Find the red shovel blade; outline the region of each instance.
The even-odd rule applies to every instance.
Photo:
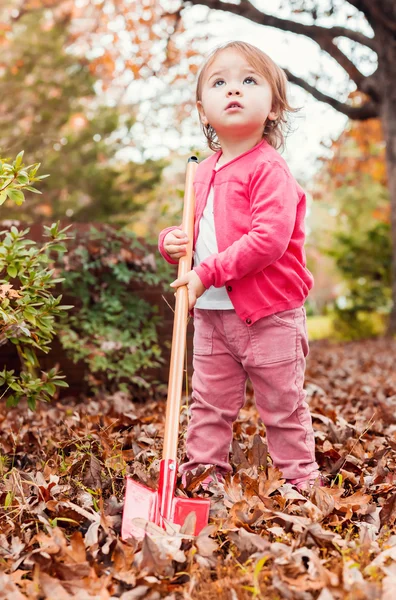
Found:
[[[138,518],[154,523],[165,528],[165,522],[183,525],[189,514],[194,512],[195,518],[195,524],[194,535],[198,535],[203,528],[208,524],[210,505],[210,499],[202,499],[175,497],[174,494],[176,477],[174,461],[162,460],[160,468],[160,479],[158,491],[149,488],[129,478],[126,479],[126,488],[122,522],[121,535],[123,541],[132,536],[139,539],[143,538],[145,534],[144,527],[133,521]]]
[[[129,478],[126,478],[126,485],[121,532],[121,537],[124,541],[132,536],[139,539],[144,537],[144,531],[140,528],[133,524],[133,519],[140,518],[156,523],[156,519],[158,500],[158,492],[143,485]]]
[[[210,507],[210,499],[205,499],[187,498],[175,497],[173,500],[172,509],[173,515],[171,519],[173,523],[183,525],[186,519],[191,512],[195,513],[195,519],[196,517],[194,535],[198,535],[208,524]]]

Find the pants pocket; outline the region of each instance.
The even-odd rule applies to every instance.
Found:
[[[211,355],[213,352],[213,337],[214,327],[208,318],[204,311],[196,309],[194,312],[194,326],[193,349],[193,355]]]
[[[296,330],[297,326],[296,319],[302,315],[302,309],[291,309],[283,311],[270,315],[270,319],[274,322],[282,326],[292,328],[290,329]]]
[[[297,349],[298,329],[295,317],[297,308],[265,317],[259,320],[248,329],[250,337],[254,363],[257,367],[279,362],[296,360],[297,356]]]

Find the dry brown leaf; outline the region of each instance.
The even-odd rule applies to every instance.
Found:
[[[60,582],[59,580],[52,577],[46,573],[40,572],[39,577],[39,584],[42,591],[45,597],[56,600],[69,600],[73,598],[66,590]]]
[[[268,498],[273,492],[277,490],[285,483],[285,479],[282,478],[282,474],[280,470],[273,467],[268,467],[268,476],[266,477],[264,473],[259,473],[259,496],[262,498]]]
[[[200,555],[204,557],[210,557],[219,549],[217,542],[210,537],[216,530],[215,526],[209,525],[203,529],[195,540],[195,544],[197,548]]]
[[[102,489],[102,480],[101,478],[102,466],[99,460],[92,454],[91,454],[89,458],[89,462],[88,467],[86,473],[84,477],[84,482],[87,487],[93,490]]]
[[[0,600],[27,600],[27,597],[23,594],[21,592],[18,588],[14,583],[11,577],[5,573],[0,573]]]

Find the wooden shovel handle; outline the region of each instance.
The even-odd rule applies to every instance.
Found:
[[[179,287],[176,292],[176,299],[173,330],[169,377],[166,416],[163,453],[163,459],[177,460],[177,448],[183,379],[188,310],[188,294],[187,285]],[[193,185],[195,174],[198,164],[198,159],[194,155],[188,159],[186,174],[182,229],[188,235],[187,254],[179,259],[178,277],[185,275],[192,267],[195,199]]]

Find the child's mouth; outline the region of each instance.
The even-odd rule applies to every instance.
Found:
[[[226,108],[227,113],[229,111],[241,110],[242,109],[241,105],[237,104],[232,104]]]

